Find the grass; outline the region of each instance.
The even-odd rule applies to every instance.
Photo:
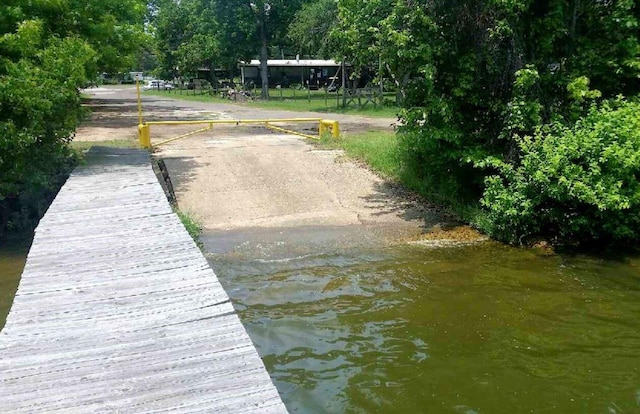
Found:
[[[337,106],[336,94],[328,94],[325,101],[325,91],[311,91],[310,95],[306,90],[296,91],[294,97],[292,89],[272,90],[270,101],[255,100],[236,102],[218,96],[204,95],[193,95],[193,91],[183,90],[181,95],[179,91],[144,91],[145,94],[198,102],[213,102],[242,105],[248,107],[305,112],[348,114],[367,116],[372,117],[395,118],[399,109],[394,106],[378,106],[374,108],[371,102],[361,108],[353,104],[344,108]],[[282,97],[279,95],[282,90]]]
[[[202,247],[202,243],[199,241],[199,237],[202,231],[202,227],[200,223],[195,219],[191,213],[179,210],[176,206],[174,211],[181,221],[183,225],[189,234],[199,247]]]
[[[342,149],[347,156],[365,163],[382,176],[386,178],[402,182],[402,175],[400,159],[400,155],[397,138],[394,132],[382,131],[371,131],[365,133],[349,135],[343,135],[337,140],[332,138],[327,134],[321,138],[321,145],[326,147]]]

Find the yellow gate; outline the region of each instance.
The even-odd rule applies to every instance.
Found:
[[[180,139],[199,133],[211,130],[215,124],[230,124],[234,125],[249,124],[261,124],[268,128],[281,132],[292,134],[312,139],[319,139],[324,133],[331,133],[332,138],[338,138],[340,134],[339,124],[337,121],[318,118],[287,118],[283,119],[260,119],[238,120],[202,120],[168,121],[157,121],[143,122],[138,125],[140,145],[145,148],[152,148],[150,127],[154,125],[205,125],[204,127],[178,136],[167,139],[152,145],[159,146]],[[310,135],[287,129],[273,124],[294,123],[308,123],[310,122],[318,122],[318,136]]]
[[[136,86],[138,110],[138,136],[140,145],[145,148],[152,148],[150,127],[153,125],[205,125],[205,127],[153,144],[156,146],[162,145],[170,142],[212,129],[214,124],[262,124],[266,127],[271,129],[312,139],[318,139],[324,134],[330,132],[333,138],[338,138],[340,134],[339,125],[337,121],[318,118],[300,118],[278,119],[225,120],[201,120],[179,121],[158,121],[144,122],[143,118],[139,79],[140,78],[136,78]],[[298,123],[300,122],[318,122],[318,136],[310,135],[290,130],[273,124],[276,123]]]

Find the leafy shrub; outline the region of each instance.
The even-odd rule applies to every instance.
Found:
[[[576,244],[600,241],[619,243],[636,242],[640,240],[640,119],[640,104],[619,99],[603,103],[600,107],[592,106],[587,115],[580,119],[571,128],[557,122],[539,129],[534,135],[519,140],[521,155],[520,160],[511,164],[495,159],[488,161],[500,172],[485,179],[486,188],[481,203],[488,211],[490,226],[487,230],[500,240],[519,244],[534,236],[541,236]]]
[[[0,172],[0,237],[6,229],[28,229],[42,216],[55,191],[73,166],[75,161],[68,146],[82,111],[77,86],[87,80],[86,69],[91,63],[95,55],[86,43],[79,39],[48,37],[40,20],[28,20],[19,24],[15,32],[0,37]],[[3,49],[10,52],[6,56],[2,54]],[[10,59],[11,53],[18,57]]]
[[[433,102],[428,107],[404,110],[402,116],[404,125],[399,128],[398,141],[400,152],[399,158],[402,163],[402,174],[410,178],[413,183],[409,185],[434,201],[449,204],[463,204],[471,201],[475,202],[480,197],[482,185],[482,177],[470,161],[475,157],[483,158],[487,155],[471,134],[466,134],[459,126],[459,119],[444,98]]]
[[[334,32],[338,54],[357,66],[381,62],[377,76],[391,78],[403,94],[399,141],[403,181],[435,201],[445,203],[467,217],[465,209],[473,212],[483,194],[493,233],[502,239],[517,243],[534,234],[546,233],[569,238],[610,238],[618,240],[635,238],[632,223],[627,228],[615,222],[632,220],[626,215],[636,207],[632,201],[628,210],[616,206],[615,197],[628,197],[634,182],[628,170],[617,171],[613,164],[625,158],[624,154],[608,154],[616,145],[601,137],[590,143],[590,133],[607,135],[604,131],[597,132],[613,108],[602,108],[603,119],[596,121],[593,114],[587,115],[594,100],[611,99],[618,95],[635,96],[640,94],[640,36],[640,8],[635,0],[582,2],[550,1],[452,1],[391,2],[350,0],[338,2],[338,24]],[[625,183],[621,188],[607,188],[609,181]],[[633,134],[625,132],[627,145],[633,145]],[[620,130],[610,134],[620,134],[625,124],[612,119]],[[474,218],[476,224],[487,223],[485,216]],[[593,153],[604,152],[601,164]],[[560,125],[574,125],[579,120],[575,128],[564,128]],[[622,153],[633,153],[623,146]]]
[[[0,3],[0,238],[6,229],[13,230],[27,229],[35,224],[77,160],[68,145],[83,112],[78,88],[88,84],[95,74],[102,71],[115,72],[129,66],[143,36],[141,20],[145,10],[145,3],[138,0],[75,2],[12,0]]]

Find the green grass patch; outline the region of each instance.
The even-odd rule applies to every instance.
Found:
[[[277,90],[272,91],[270,101],[263,101],[258,99],[239,102],[235,102],[225,98],[221,98],[217,95],[201,94],[194,95],[192,91],[187,90],[179,91],[145,91],[144,94],[182,100],[200,102],[213,102],[239,105],[240,106],[300,112],[311,112],[341,114],[349,114],[373,117],[396,118],[399,109],[394,106],[385,106],[379,105],[375,107],[370,103],[362,107],[352,104],[344,108],[337,106],[342,102],[342,98],[337,99],[335,94],[325,95],[324,91],[312,91],[309,95],[306,90],[297,91],[294,97],[292,89],[282,89],[283,95]]]
[[[202,231],[202,227],[200,223],[195,219],[191,213],[179,210],[178,208],[174,208],[174,211],[181,221],[183,225],[189,234],[199,247],[202,247],[202,243],[199,241],[199,237]]]
[[[320,102],[314,99],[310,102],[305,99],[291,100],[281,100],[273,99],[269,101],[263,101],[257,100],[248,102],[243,105],[269,109],[273,109],[303,112],[314,112],[330,114],[348,114],[384,118],[397,118],[398,108],[379,105],[375,108],[370,104],[361,108],[357,106],[337,107],[335,101],[330,101],[326,106],[324,102]]]
[[[334,139],[327,134],[321,138],[321,144],[326,147],[332,148],[336,148],[344,150],[345,154],[351,158],[364,162],[376,172],[386,178],[401,181],[401,166],[398,142],[394,132],[382,131],[371,131],[367,133],[342,135],[339,139]]]

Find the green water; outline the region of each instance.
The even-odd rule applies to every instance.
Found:
[[[26,258],[31,241],[28,237],[16,238],[14,237],[8,240],[0,241],[0,330],[4,327],[7,315],[13,302],[13,298],[18,287],[21,274],[25,264]]]
[[[431,250],[417,247],[408,247],[303,255],[297,258],[251,259],[225,254],[211,255],[210,261],[228,291],[290,412],[308,413],[640,413],[640,257],[609,260],[580,256],[542,256],[533,251],[486,244],[468,247]]]

